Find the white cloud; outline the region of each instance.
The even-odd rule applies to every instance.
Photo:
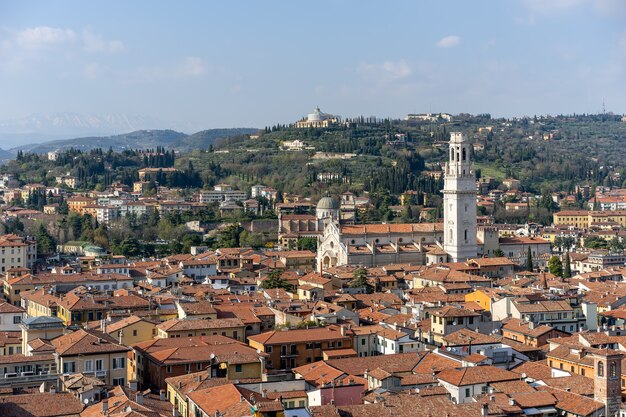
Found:
[[[118,52],[124,49],[124,44],[118,40],[105,40],[101,35],[93,33],[89,30],[84,30],[81,35],[73,30],[68,28],[58,28],[46,26],[40,26],[25,29],[18,32],[13,32],[13,38],[15,45],[25,50],[35,50],[50,49],[54,47],[64,47],[73,46],[81,48],[86,52],[91,53],[111,53]]]
[[[394,79],[402,79],[407,77],[411,75],[412,71],[410,67],[404,60],[401,60],[397,62],[388,61],[384,62],[381,67],[384,72]]]
[[[86,65],[88,60],[92,60],[87,54],[115,53],[124,50],[124,44],[118,40],[107,40],[87,29],[81,32],[68,28],[62,28],[43,25],[34,27],[24,28],[19,30],[0,27],[0,72],[15,73],[26,71],[36,71],[41,64],[57,63],[66,68],[71,67],[66,64],[71,62],[73,68]],[[84,74],[90,78],[94,78],[97,71],[90,67]],[[67,70],[63,69],[61,73]]]
[[[117,40],[113,40],[109,41],[103,39],[101,35],[95,34],[88,30],[83,31],[83,48],[86,52],[93,53],[105,52],[108,53],[113,53],[121,51],[124,49],[124,45],[121,41]]]
[[[99,64],[97,63],[88,63],[90,64],[86,64],[83,68],[83,76],[87,79],[94,79],[98,77],[98,76],[101,72],[101,68]]]
[[[357,72],[366,77],[364,78],[377,80],[383,82],[387,82],[404,79],[408,77],[412,74],[412,70],[409,64],[403,59],[396,61],[386,61],[381,64],[375,64],[363,63],[358,66]]]
[[[596,0],[593,4],[594,10],[598,13],[602,15],[615,17],[622,18],[626,17],[626,3],[622,0]]]
[[[599,15],[615,17],[626,17],[626,2],[622,0],[523,0],[523,4],[532,12],[542,15],[546,15],[573,10],[582,7],[588,7]]]
[[[204,75],[207,71],[207,67],[205,63],[201,58],[197,57],[187,57],[183,62],[181,66],[175,71],[177,76],[184,77],[196,77]]]
[[[435,45],[441,48],[447,48],[454,47],[460,44],[461,40],[462,39],[458,36],[454,35],[450,35],[440,39]]]
[[[589,1],[587,0],[524,0],[524,4],[530,9],[535,12],[543,14],[547,14],[559,11],[564,11],[572,9],[580,6]]]
[[[26,49],[38,49],[50,47],[74,42],[76,38],[76,34],[73,30],[69,29],[55,28],[47,26],[41,26],[24,29],[16,35],[16,43],[20,46]]]

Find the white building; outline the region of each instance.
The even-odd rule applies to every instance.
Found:
[[[25,314],[25,310],[19,306],[15,306],[7,302],[2,302],[4,303],[0,303],[0,332],[13,331],[21,331],[20,325],[23,319]]]
[[[452,132],[449,147],[449,163],[445,166],[444,205],[444,248],[452,262],[458,262],[477,257],[477,246],[476,194],[475,176],[473,167],[470,158],[470,145],[465,134],[458,132]]]
[[[207,204],[208,203],[213,203],[227,201],[242,201],[246,200],[246,193],[243,191],[228,189],[230,190],[224,189],[225,190],[217,189],[222,187],[216,186],[214,190],[201,190],[199,193],[199,202]]]
[[[320,108],[316,107],[313,112],[308,114],[306,118],[300,120],[294,125],[298,128],[323,128],[328,127],[335,124],[339,122],[339,117],[329,114],[321,112]]]
[[[519,380],[519,375],[510,371],[491,366],[477,366],[471,367],[446,369],[439,373],[436,377],[441,385],[448,391],[453,401],[459,404],[472,402],[475,396],[487,394],[489,391],[489,386],[494,383]]]
[[[406,263],[425,264],[426,259],[427,245],[431,245],[441,240],[442,236],[442,223],[436,223],[341,225],[336,222],[329,222],[326,226],[319,242],[317,256],[318,270],[325,270],[331,267],[346,265],[379,266],[395,263]]]
[[[434,122],[441,121],[450,122],[452,119],[452,115],[445,113],[427,113],[423,114],[408,114],[405,120],[409,121],[413,120],[417,121]]]
[[[31,269],[37,258],[37,246],[36,242],[27,240],[19,236],[10,234],[11,235],[0,236],[0,272],[3,273],[12,268],[22,267]]]
[[[192,278],[197,282],[201,282],[208,277],[217,275],[217,268],[216,261],[208,259],[204,260],[185,260],[180,262],[178,266],[182,270],[184,275]]]

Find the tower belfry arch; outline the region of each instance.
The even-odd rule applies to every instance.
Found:
[[[470,159],[470,146],[466,134],[459,132],[451,132],[449,146],[449,160],[445,167],[444,178],[444,249],[448,254],[451,261],[456,262],[464,261],[470,258],[476,258],[478,251],[477,245],[476,194],[476,187],[473,163]]]

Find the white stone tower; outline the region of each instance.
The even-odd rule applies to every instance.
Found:
[[[458,132],[450,132],[449,161],[445,168],[444,197],[444,248],[452,262],[460,262],[477,256],[476,186],[474,169],[470,157],[470,145],[465,134]]]

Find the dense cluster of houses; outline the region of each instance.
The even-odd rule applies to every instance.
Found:
[[[374,412],[414,415],[417,406],[424,415],[539,416],[606,416],[621,412],[621,393],[626,387],[626,368],[621,370],[626,350],[626,268],[622,266],[582,272],[572,263],[572,278],[562,278],[546,272],[521,271],[508,257],[475,258],[462,262],[441,262],[424,265],[402,263],[368,267],[346,265],[315,271],[316,254],[310,251],[270,251],[228,248],[151,260],[133,260],[118,256],[80,256],[72,263],[34,274],[25,263],[8,269],[2,279],[5,302],[0,305],[0,414],[10,416],[101,416],[215,416],[287,416],[366,415]],[[263,283],[281,270],[282,288],[265,289]],[[354,286],[355,276],[364,273],[368,284]],[[4,236],[5,241],[15,241],[15,236]]]
[[[276,205],[277,191],[261,185],[253,187],[250,195],[223,184],[198,192],[190,202],[160,188],[152,195],[153,180],[176,170],[143,168],[133,190],[114,184],[109,191],[67,195],[68,210],[92,215],[104,225],[128,214],[199,210],[215,202],[223,209],[262,209],[264,200],[276,208],[277,247],[272,249],[191,247],[190,252],[152,259],[114,256],[89,245],[63,244],[63,262],[37,264],[37,241],[11,234],[0,237],[2,297],[0,304],[0,417],[108,416],[113,417],[233,417],[446,416],[626,416],[621,397],[626,391],[626,256],[615,242],[622,243],[626,214],[608,203],[625,195],[621,190],[599,190],[589,211],[564,210],[555,214],[553,226],[496,224],[488,217],[477,217],[475,207],[516,191],[520,184],[512,179],[503,182],[508,191],[491,189],[484,178],[475,187],[466,138],[453,133],[450,145],[450,164],[446,166],[444,222],[358,224],[358,212],[367,209],[368,199],[344,192],[339,202],[328,196],[315,203],[290,195]],[[53,215],[56,207],[47,205],[43,213],[11,208],[6,216]],[[591,236],[602,238],[608,249],[576,249]],[[551,273],[547,267],[554,255],[567,265],[568,273]],[[317,251],[293,249],[306,237],[317,243]],[[17,192],[10,178],[3,178],[5,200]],[[64,186],[60,194],[77,185],[67,175],[58,179]],[[507,204],[506,210],[527,210],[529,201]],[[477,196],[483,186],[492,196]]]

